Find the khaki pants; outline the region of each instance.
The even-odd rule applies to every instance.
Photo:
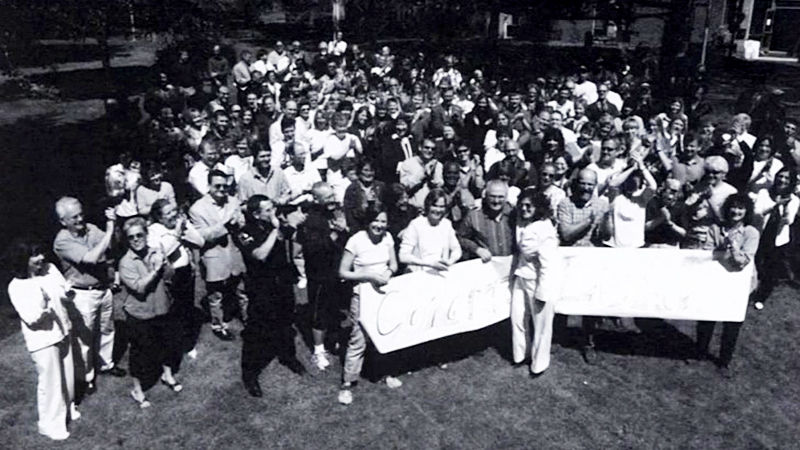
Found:
[[[97,365],[102,369],[109,369],[113,367],[114,324],[112,315],[113,311],[113,298],[110,290],[85,290],[75,289],[75,296],[73,302],[75,308],[69,308],[73,326],[72,333],[75,337],[79,354],[74,355],[75,360],[75,366],[78,371],[75,377],[90,383],[96,378],[94,370]]]
[[[531,360],[531,372],[535,374],[541,373],[549,367],[553,328],[554,306],[553,302],[545,302],[534,299],[537,280],[529,280],[516,277],[513,283],[511,303],[511,319],[513,358],[515,363],[522,363],[529,352]],[[533,339],[530,338],[533,331]]]

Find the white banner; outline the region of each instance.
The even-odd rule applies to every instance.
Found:
[[[753,273],[752,265],[739,272],[730,272],[712,258],[712,252],[695,250],[655,249],[621,249],[562,247],[564,275],[556,311],[561,314],[657,318],[687,320],[744,321]],[[442,274],[419,272],[395,277],[378,292],[369,284],[361,284],[360,320],[379,352],[385,353],[451,335],[479,329],[508,318],[510,313],[510,293],[508,281],[512,257],[500,257],[485,265],[477,260],[457,264]]]
[[[368,283],[360,284],[360,320],[379,352],[385,353],[451,335],[479,329],[508,318],[510,313],[509,273],[511,257],[502,257],[484,265],[479,259],[454,265],[448,271],[437,274],[426,272],[415,272],[394,278],[378,292]]]

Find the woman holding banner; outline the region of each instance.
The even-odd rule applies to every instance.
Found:
[[[451,222],[447,217],[447,194],[440,188],[435,188],[428,193],[424,201],[424,215],[412,220],[405,231],[399,251],[400,262],[408,265],[411,271],[428,270],[435,272],[447,270],[449,266],[456,263],[462,257],[462,251]]]
[[[746,194],[738,193],[729,196],[722,205],[721,212],[724,223],[719,227],[714,227],[715,257],[728,271],[740,271],[749,265],[754,258],[759,245],[759,231],[750,224],[753,213],[753,203]],[[723,322],[718,368],[721,376],[728,379],[733,377],[730,365],[735,348],[742,322]],[[697,341],[698,359],[702,360],[707,358],[710,342],[716,323],[708,321],[697,321]],[[751,288],[751,293],[755,286],[755,281]],[[754,273],[753,280],[757,279]]]
[[[359,283],[371,283],[376,289],[386,284],[397,269],[397,263],[393,237],[387,232],[388,218],[385,208],[380,204],[372,204],[366,210],[363,217],[367,228],[356,233],[347,241],[340,265],[339,274],[342,279]],[[359,322],[360,310],[360,286],[355,286],[351,302],[350,313],[353,325],[346,352],[343,370],[343,381],[338,397],[339,404],[347,405],[353,402],[351,388],[359,379],[367,347],[367,337]],[[403,384],[400,380],[392,376],[385,376],[385,382],[389,388],[398,388]]]
[[[557,294],[561,269],[561,261],[558,253],[559,239],[553,220],[549,200],[542,193],[531,190],[524,190],[517,203],[519,218],[516,229],[517,251],[514,255],[512,285],[511,314],[513,358],[515,365],[522,365],[526,359],[526,355],[530,354],[530,366],[531,376],[539,376],[549,367],[555,295]],[[531,340],[531,324],[533,328],[533,337]]]

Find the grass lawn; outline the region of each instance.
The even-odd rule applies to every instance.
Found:
[[[456,353],[472,346],[490,348],[451,363],[447,371],[432,365],[402,376],[404,386],[392,391],[382,384],[362,381],[354,392],[356,401],[347,408],[336,403],[341,366],[320,375],[299,377],[274,361],[262,374],[263,399],[249,398],[239,380],[240,340],[228,344],[217,340],[204,327],[197,360],[186,360],[179,377],[186,388],[179,395],[158,384],[147,394],[154,406],[141,411],[129,396],[130,379],[100,378],[98,391],[81,405],[83,417],[71,427],[72,438],[58,445],[36,434],[35,372],[18,331],[0,341],[2,384],[0,395],[0,440],[3,448],[254,448],[258,447],[329,448],[791,448],[800,441],[800,384],[796,382],[800,364],[791,349],[800,337],[796,290],[781,286],[762,312],[749,311],[734,361],[737,377],[729,382],[718,376],[710,362],[687,365],[681,359],[691,346],[693,322],[662,322],[640,336],[603,332],[598,339],[601,360],[598,366],[585,366],[576,348],[560,348],[547,374],[536,380],[529,379],[525,369],[513,369],[504,355],[508,354],[507,323],[447,341]],[[309,352],[298,336],[299,358],[308,365]],[[570,321],[573,338],[577,333],[576,322]]]

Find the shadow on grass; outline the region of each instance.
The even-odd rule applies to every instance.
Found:
[[[57,72],[51,72],[30,76],[31,81],[51,86],[58,88],[63,99],[74,99],[79,100],[114,97],[120,91],[139,93],[146,91],[151,85],[153,71],[151,67],[138,66],[118,67],[112,67],[110,74],[103,69],[91,69]]]

